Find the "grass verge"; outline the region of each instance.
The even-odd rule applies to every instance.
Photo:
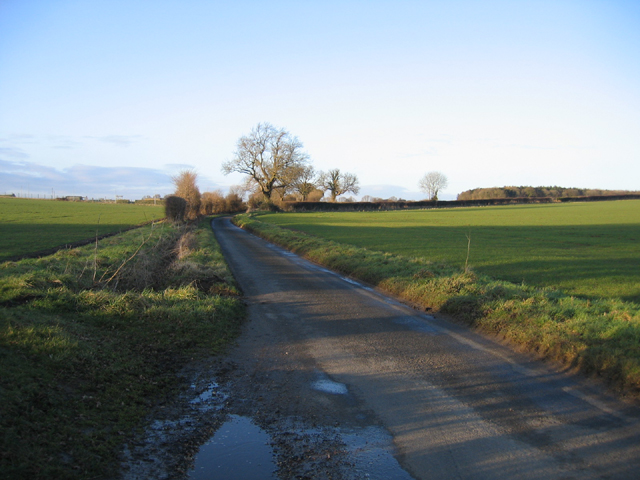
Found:
[[[176,373],[191,360],[219,353],[238,333],[244,310],[235,286],[207,222],[195,228],[183,229],[164,224],[149,226],[106,239],[94,245],[62,251],[48,257],[0,264],[0,456],[0,477],[19,479],[114,478],[123,444],[141,428],[152,407],[175,393],[180,384]]]
[[[594,299],[603,297],[614,298],[640,303],[640,273],[638,269],[638,240],[640,232],[640,200],[484,207],[372,212],[275,213],[261,217],[261,221],[271,223],[337,242],[378,251],[390,252],[409,257],[423,257],[461,267],[465,264],[467,255],[476,272],[513,283],[524,283],[541,287],[553,285],[572,295]]]
[[[244,214],[233,218],[237,225],[316,262],[374,285],[385,291],[431,310],[443,312],[478,328],[519,345],[529,351],[589,374],[600,376],[619,393],[637,397],[640,392],[640,309],[636,303],[613,299],[586,299],[570,296],[555,288],[541,288],[495,280],[487,276],[418,257],[408,257],[341,244],[259,221],[259,215]]]

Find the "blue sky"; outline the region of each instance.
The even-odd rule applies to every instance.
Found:
[[[285,128],[301,140],[317,169],[339,168],[360,177],[361,195],[421,199],[417,184],[423,174],[434,169],[446,174],[450,182],[441,199],[471,188],[511,185],[537,185],[640,190],[640,2],[606,1],[277,1],[184,1],[0,0],[0,193],[79,195],[134,198],[172,192],[170,177],[186,167],[199,173],[201,192],[241,183],[241,175],[222,175],[221,163],[232,158],[237,139],[261,121]]]

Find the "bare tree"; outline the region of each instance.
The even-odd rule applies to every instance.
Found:
[[[196,184],[197,178],[197,173],[193,170],[182,170],[179,174],[172,177],[172,181],[176,188],[175,195],[186,200],[187,204],[186,213],[186,217],[191,220],[197,218],[199,214],[201,203],[201,195],[199,189]]]
[[[266,199],[270,199],[275,190],[279,190],[282,194],[288,188],[296,177],[295,173],[296,169],[305,166],[308,161],[308,155],[302,151],[303,145],[298,139],[283,129],[279,129],[268,123],[260,123],[246,136],[242,136],[237,143],[237,148],[233,159],[223,164],[222,171],[226,174],[237,172],[247,175],[249,182],[255,184]]]
[[[427,194],[428,198],[431,200],[438,200],[438,194],[440,191],[448,186],[448,180],[446,176],[440,172],[433,171],[424,175],[420,180],[418,185],[420,190]]]
[[[300,167],[298,174],[292,184],[294,190],[298,196],[303,201],[307,201],[310,194],[317,189],[317,181],[315,169],[310,165],[308,166]]]
[[[335,202],[337,197],[348,192],[358,194],[359,190],[358,179],[354,174],[347,173],[343,173],[338,169],[333,169],[325,173],[321,172],[318,181],[318,188],[329,191],[331,196],[331,202]]]

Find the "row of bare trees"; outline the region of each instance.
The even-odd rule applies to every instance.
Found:
[[[343,172],[336,168],[325,172],[317,172],[310,164],[309,155],[303,151],[303,145],[298,138],[283,129],[275,127],[268,123],[259,123],[249,134],[240,138],[232,160],[224,163],[222,169],[225,174],[236,172],[246,175],[246,190],[258,192],[269,202],[275,199],[294,199],[306,201],[315,193],[314,200],[318,199],[317,193],[329,192],[331,201],[336,201],[337,197],[350,192],[356,194],[360,191],[356,175]]]
[[[303,151],[303,145],[298,138],[281,128],[277,128],[268,123],[260,123],[247,134],[238,140],[233,159],[224,163],[221,170],[226,174],[237,172],[245,175],[245,185],[239,189],[234,189],[225,197],[220,191],[200,193],[197,184],[197,173],[192,170],[184,170],[171,179],[176,187],[174,196],[185,200],[184,215],[186,219],[194,219],[201,214],[207,214],[239,211],[243,207],[242,199],[245,193],[249,194],[249,206],[258,206],[262,202],[271,205],[284,200],[319,201],[328,191],[330,202],[336,202],[339,196],[349,193],[358,194],[360,189],[357,176],[336,168],[326,171],[316,171],[310,163],[309,155]],[[447,186],[447,178],[439,172],[429,172],[420,180],[419,187],[432,199],[437,199],[439,191]],[[169,202],[179,212],[182,202],[175,200]]]
[[[335,202],[339,196],[349,193],[359,194],[359,182],[356,175],[344,172],[337,168],[324,172],[316,172],[309,162],[309,155],[303,151],[303,145],[298,138],[283,129],[275,127],[268,123],[259,123],[249,134],[240,138],[232,160],[224,163],[222,169],[225,174],[236,172],[246,175],[246,190],[258,192],[268,203],[275,199],[318,200],[328,191],[330,201]],[[440,172],[433,171],[424,175],[419,182],[419,188],[432,200],[438,200],[438,193],[448,185],[448,178]]]

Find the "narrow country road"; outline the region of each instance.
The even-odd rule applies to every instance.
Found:
[[[239,370],[235,380],[239,388],[255,392],[255,397],[246,401],[247,416],[270,414],[295,419],[314,425],[381,431],[390,438],[386,449],[398,463],[385,474],[359,466],[358,478],[476,479],[635,479],[640,477],[640,410],[613,399],[585,381],[574,379],[445,319],[425,315],[368,288],[304,260],[235,227],[225,218],[216,218],[212,224],[219,243],[248,303],[249,322],[236,348],[230,353],[229,362]],[[342,458],[343,468],[351,459]]]

